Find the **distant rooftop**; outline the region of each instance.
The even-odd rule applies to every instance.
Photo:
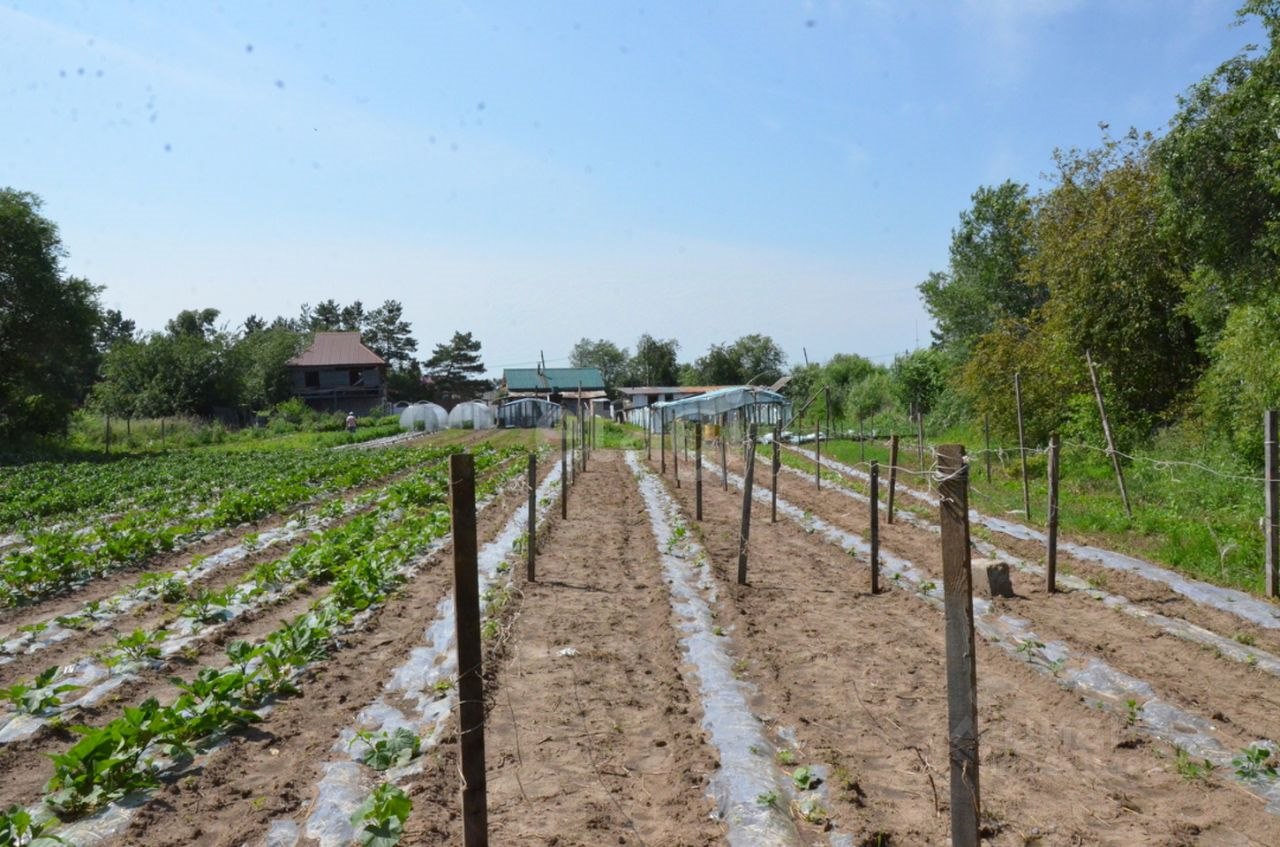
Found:
[[[560,393],[568,391],[576,392],[580,386],[584,393],[591,391],[603,390],[605,386],[599,368],[505,368],[503,378],[508,392],[543,392]]]
[[[287,364],[294,367],[363,367],[385,365],[385,361],[361,342],[359,332],[317,332],[311,346],[301,354],[289,360]]]

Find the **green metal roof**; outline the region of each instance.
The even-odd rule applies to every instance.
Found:
[[[540,371],[535,368],[504,368],[504,380],[508,391],[535,391],[539,392],[576,391],[580,383],[583,390],[603,390],[605,386],[599,368],[589,367],[587,368],[550,368]]]

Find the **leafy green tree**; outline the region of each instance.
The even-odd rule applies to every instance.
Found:
[[[136,330],[136,323],[131,319],[125,319],[119,310],[107,309],[101,313],[101,318],[95,336],[95,343],[99,352],[103,353],[118,343],[132,341]]]
[[[680,383],[680,368],[677,362],[679,344],[676,339],[657,339],[645,332],[636,342],[635,353],[631,358],[628,369],[627,381],[634,385],[657,386],[673,386]]]
[[[455,332],[450,341],[436,345],[431,356],[425,363],[432,390],[432,399],[441,402],[455,402],[475,397],[490,386],[490,381],[480,378],[486,369],[480,358],[481,342],[473,338],[472,333]]]
[[[1051,292],[1044,311],[1045,331],[1062,335],[1062,355],[1080,359],[1088,350],[1112,382],[1119,405],[1116,416],[1155,423],[1192,385],[1204,362],[1197,350],[1195,327],[1183,309],[1186,257],[1180,239],[1161,224],[1165,209],[1158,173],[1151,159],[1151,137],[1132,131],[1123,139],[1105,138],[1101,147],[1088,151],[1057,152],[1058,182],[1040,201],[1037,219],[1037,249],[1028,264],[1029,280]]]
[[[32,193],[0,188],[0,440],[10,440],[26,434],[50,434],[64,431],[71,412],[87,391],[97,365],[96,334],[102,320],[97,288],[82,279],[63,276],[60,260],[64,252],[55,224],[40,214],[41,201]]]
[[[1025,185],[1007,181],[995,187],[981,187],[972,196],[972,207],[961,214],[959,227],[952,232],[948,273],[934,272],[919,286],[926,308],[936,322],[935,341],[960,357],[966,356],[978,339],[1002,320],[1024,320],[1048,298],[1046,288],[1027,279],[1026,266],[1034,248],[1034,209]]]
[[[1243,305],[1232,310],[1213,350],[1213,361],[1200,385],[1199,401],[1206,420],[1214,431],[1227,433],[1240,454],[1256,458],[1259,454],[1263,411],[1280,407],[1280,294],[1276,294],[1262,302]]]
[[[219,404],[241,406],[256,410],[267,409],[289,398],[292,389],[286,362],[301,352],[303,337],[291,330],[278,328],[261,328],[256,331],[246,333],[234,343],[229,352],[229,370],[236,383],[236,392],[233,401]]]
[[[1206,346],[1212,346],[1233,305],[1252,302],[1271,293],[1280,275],[1280,138],[1276,132],[1280,111],[1280,5],[1274,0],[1250,0],[1238,11],[1240,17],[1257,16],[1264,24],[1270,40],[1265,52],[1245,52],[1227,61],[1182,96],[1167,135],[1156,145],[1155,157],[1163,173],[1163,185],[1170,199],[1167,218],[1195,258],[1195,270],[1187,281],[1189,311],[1205,335]]]
[[[938,348],[921,348],[896,357],[890,370],[893,392],[905,408],[913,408],[922,413],[928,413],[944,389],[947,364],[944,354]]]
[[[697,383],[709,385],[739,385],[744,384],[767,385],[779,380],[785,371],[785,354],[769,336],[758,334],[748,334],[727,345],[713,344],[705,355],[696,360],[687,374],[682,374],[682,380],[691,377]]]
[[[570,364],[576,368],[595,367],[600,371],[606,390],[612,394],[621,381],[625,379],[630,359],[626,348],[620,348],[612,342],[604,339],[592,340],[584,337],[575,344],[570,353]]]

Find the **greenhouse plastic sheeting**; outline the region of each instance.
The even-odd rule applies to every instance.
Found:
[[[654,403],[653,407],[662,419],[668,420],[677,419],[707,422],[717,420],[719,415],[759,406],[779,406],[789,408],[790,402],[780,394],[764,389],[745,387],[730,387],[679,400]]]
[[[556,427],[559,423],[563,413],[561,405],[539,398],[519,398],[502,404],[498,409],[497,416],[499,426],[513,428]]]
[[[484,403],[476,401],[469,401],[457,405],[448,414],[448,427],[453,428],[463,428],[486,429],[494,428],[496,424],[493,409]]]
[[[447,412],[442,407],[432,403],[420,403],[409,406],[402,411],[400,417],[400,428],[406,430],[420,430],[428,432],[433,432],[446,428],[449,422]]]

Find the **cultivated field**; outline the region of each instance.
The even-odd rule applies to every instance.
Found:
[[[702,521],[696,521],[693,458],[640,450],[575,451],[563,481],[559,433],[451,433],[361,449],[178,453],[96,464],[19,466],[0,485],[0,809],[0,845],[29,843],[44,831],[74,844],[233,845],[455,844],[463,841],[448,465],[453,453],[475,456],[483,648],[488,827],[492,844],[805,845],[948,844],[949,833],[948,711],[937,490],[926,475],[899,483],[895,523],[879,522],[883,591],[869,593],[867,481],[862,469],[825,461],[818,489],[810,452],[788,446],[777,482],[777,522],[770,521],[769,445],[757,454],[746,585],[737,582],[746,457],[737,445],[703,464]],[[1280,737],[1280,606],[1083,545],[1060,550],[1058,593],[1045,593],[1044,545],[1029,528],[973,513],[974,554],[1009,563],[1016,596],[974,599],[983,838],[995,844],[1280,844],[1280,793],[1270,741]],[[526,578],[529,451],[538,455],[536,582]]]

